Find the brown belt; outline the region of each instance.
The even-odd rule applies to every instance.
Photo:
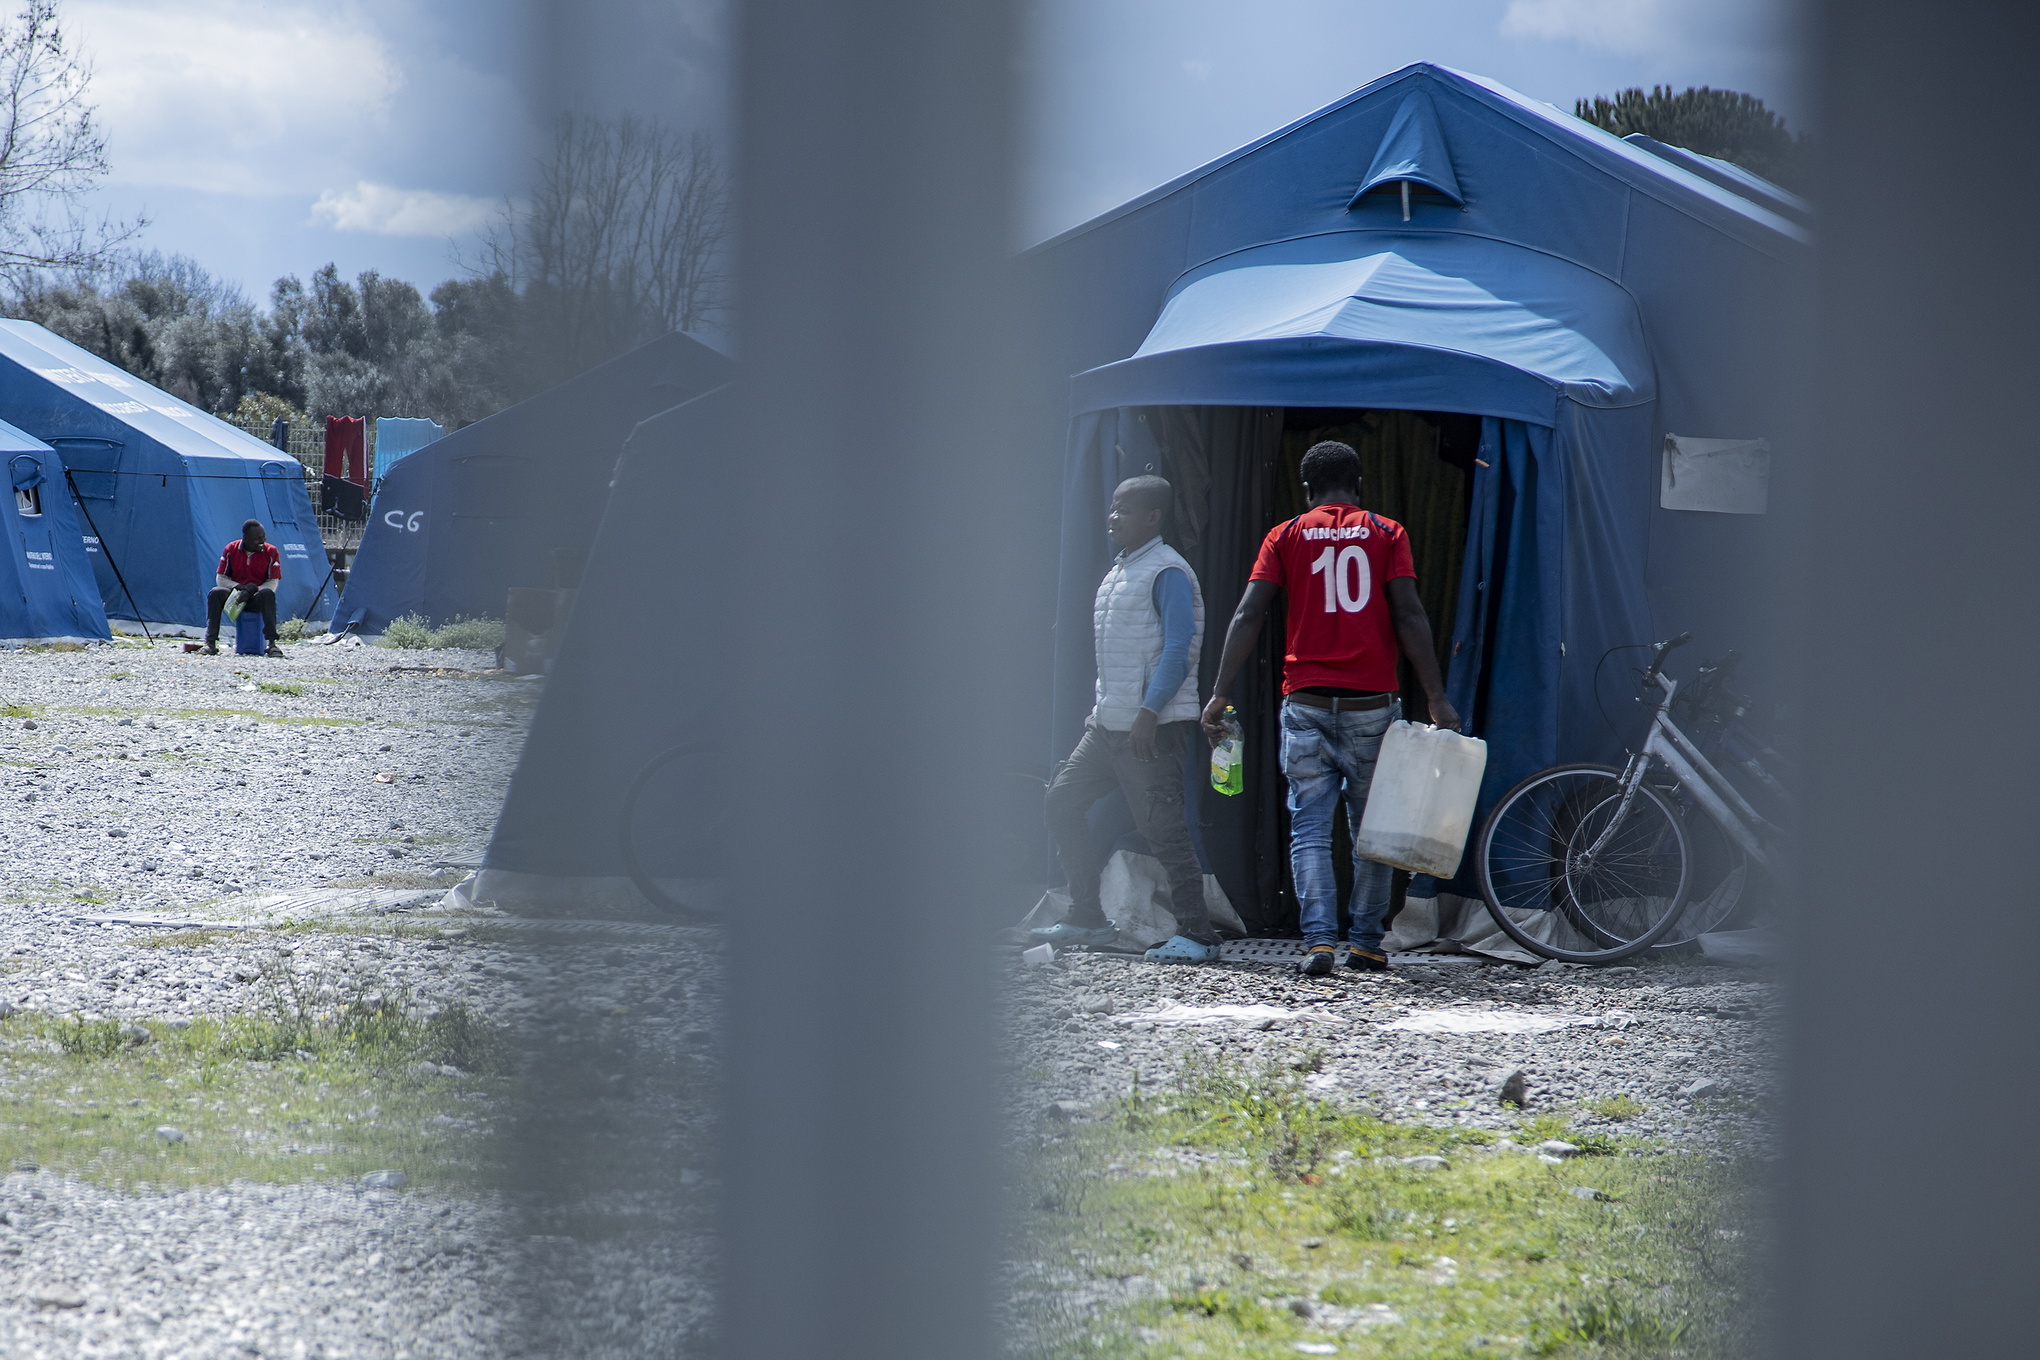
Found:
[[[1397,698],[1396,693],[1383,693],[1361,696],[1330,696],[1311,694],[1298,691],[1285,696],[1287,701],[1334,712],[1374,710],[1386,706]]]

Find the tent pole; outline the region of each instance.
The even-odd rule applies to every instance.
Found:
[[[1402,219],[1405,223],[1411,220],[1411,199],[1410,182],[1403,179],[1400,183]]]
[[[149,631],[140,609],[128,587],[107,542],[97,529],[83,498],[76,486],[72,471],[67,466],[65,473],[67,485],[94,535],[135,615],[137,622],[143,629],[146,638],[153,644],[153,636]]]
[[[318,600],[322,595],[326,585],[330,582],[337,569],[337,561],[333,559],[329,552],[329,572],[322,582],[312,601],[306,606],[303,616],[307,621]]]

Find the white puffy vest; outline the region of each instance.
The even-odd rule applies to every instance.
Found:
[[[1094,602],[1094,644],[1097,668],[1095,721],[1107,730],[1130,731],[1149,682],[1159,665],[1164,641],[1162,618],[1152,602],[1155,578],[1162,570],[1180,569],[1192,585],[1195,625],[1184,683],[1158,714],[1161,723],[1192,720],[1200,715],[1198,676],[1204,625],[1204,606],[1197,578],[1185,559],[1158,537],[1117,559],[1100,584]]]

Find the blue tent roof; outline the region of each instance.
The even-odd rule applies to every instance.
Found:
[[[1806,222],[1812,216],[1812,206],[1807,200],[1733,163],[1665,143],[1641,133],[1627,135],[1624,140],[1751,201],[1773,209],[1797,221]]]
[[[108,616],[201,627],[219,555],[250,518],[262,521],[284,556],[278,609],[285,618],[303,614],[328,569],[300,463],[252,436],[156,388],[30,321],[0,320],[0,416],[56,449],[75,489],[84,542]]]
[[[65,484],[61,459],[50,446],[7,423],[0,421],[0,459],[6,465],[9,523],[12,551],[0,555],[0,640],[11,642],[106,639],[110,632],[79,527],[76,510]]]
[[[392,619],[412,613],[439,624],[460,617],[502,617],[510,587],[551,588],[571,582],[579,571],[572,561],[592,546],[623,442],[638,422],[727,380],[732,362],[716,350],[684,333],[674,333],[626,353],[549,390],[435,441],[399,462],[378,485],[365,534],[333,626],[379,633]]]

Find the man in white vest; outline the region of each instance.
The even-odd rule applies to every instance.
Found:
[[[1160,537],[1172,490],[1166,479],[1147,475],[1125,481],[1113,493],[1107,531],[1118,552],[1095,597],[1096,701],[1079,744],[1057,770],[1047,794],[1047,815],[1069,882],[1072,907],[1063,922],[1031,932],[1035,938],[1063,947],[1102,946],[1118,938],[1099,901],[1103,859],[1091,836],[1085,815],[1093,804],[1116,788],[1124,793],[1139,831],[1168,876],[1177,933],[1145,954],[1157,962],[1208,963],[1218,959],[1218,943],[1204,904],[1203,881],[1185,814],[1185,761],[1193,750],[1198,712],[1198,666],[1204,625],[1202,595],[1190,565]]]

